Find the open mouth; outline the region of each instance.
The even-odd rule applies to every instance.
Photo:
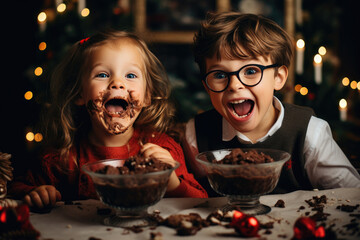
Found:
[[[233,101],[228,103],[228,108],[232,111],[234,115],[240,118],[244,118],[250,115],[253,110],[255,104],[253,100],[247,99],[245,100],[239,100]]]
[[[111,114],[120,114],[127,110],[128,106],[129,106],[128,102],[124,99],[116,98],[115,98],[108,100],[104,105],[107,112]]]

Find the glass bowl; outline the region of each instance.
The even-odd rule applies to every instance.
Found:
[[[91,177],[96,191],[101,201],[105,204],[115,209],[115,214],[105,219],[104,222],[107,225],[119,227],[127,227],[137,225],[145,226],[150,224],[149,216],[147,211],[148,207],[153,205],[160,201],[164,195],[166,191],[170,175],[180,164],[172,160],[173,163],[170,169],[147,173],[137,174],[105,174],[97,172],[107,166],[118,167],[123,166],[126,160],[118,160],[108,159],[86,164],[82,166],[83,171]]]
[[[242,165],[243,164],[221,164],[217,162],[221,160],[234,149],[224,149],[199,153],[196,157],[196,160],[203,166],[207,173],[207,177],[212,188],[218,193],[228,198],[228,203],[222,210],[227,211],[240,208],[241,211],[248,214],[255,215],[265,214],[271,211],[271,207],[261,204],[260,205],[259,197],[272,191],[273,191],[277,184],[279,179],[283,164],[290,159],[290,154],[284,151],[269,149],[241,149],[245,152],[252,150],[254,150],[259,153],[263,153],[273,158],[275,162],[263,163],[258,163]]]

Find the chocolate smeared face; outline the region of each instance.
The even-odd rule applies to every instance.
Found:
[[[95,131],[98,138],[106,137],[110,135],[114,135],[122,134],[132,127],[134,123],[141,111],[142,107],[147,106],[148,102],[146,95],[146,73],[144,60],[141,51],[131,40],[125,38],[97,47],[92,53],[89,65],[89,72],[84,76],[81,94],[77,102],[78,105],[85,105],[89,113],[92,125],[92,131]]]
[[[128,91],[128,96],[122,96],[120,95],[116,96],[112,96],[111,91],[107,90],[99,94],[99,97],[93,100],[89,100],[87,104],[87,108],[90,114],[94,117],[98,119],[99,121],[108,132],[114,134],[119,134],[123,133],[131,126],[134,121],[134,117],[138,115],[142,109],[142,105],[139,100],[136,99],[132,91]]]

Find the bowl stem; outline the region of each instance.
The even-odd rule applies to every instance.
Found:
[[[124,228],[136,226],[142,227],[146,226],[151,225],[151,224],[148,218],[149,215],[147,211],[147,208],[143,209],[142,209],[135,211],[127,211],[116,209],[116,213],[104,219],[104,224],[109,226],[118,227],[126,227]]]
[[[259,200],[260,196],[228,196],[228,203],[223,209],[224,212],[234,210],[239,210],[246,214],[253,215],[259,215],[269,213],[272,209],[268,206],[261,204]]]

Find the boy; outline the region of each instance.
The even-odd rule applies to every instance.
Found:
[[[280,90],[284,85],[287,79],[289,66],[293,55],[293,42],[286,32],[273,21],[257,15],[230,12],[209,15],[194,38],[194,48],[195,60],[199,65],[202,76],[202,82],[211,99],[214,109],[198,115],[187,123],[184,149],[190,167],[194,174],[207,190],[210,196],[214,195],[205,178],[205,173],[195,159],[197,153],[210,150],[239,147],[244,148],[272,148],[289,152],[293,156],[285,165],[275,192],[282,193],[300,189],[350,187],[360,187],[360,176],[333,139],[327,122],[316,117],[311,109],[294,105],[281,103],[274,95],[274,90]]]

